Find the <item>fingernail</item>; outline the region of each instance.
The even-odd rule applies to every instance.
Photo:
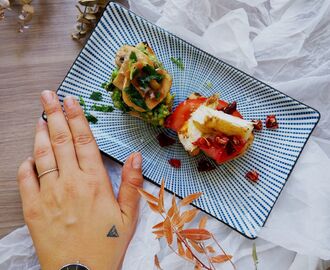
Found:
[[[53,92],[48,90],[44,90],[41,95],[42,101],[45,104],[49,104],[53,102],[54,98],[54,94]]]
[[[67,96],[66,98],[65,96],[64,103],[68,108],[73,108],[71,107],[75,106],[76,99],[75,101],[74,97],[70,96]]]
[[[29,160],[27,161],[33,161],[33,158],[31,157],[26,158]]]
[[[140,169],[142,165],[142,158],[141,153],[135,153],[133,157],[132,166],[135,169]]]

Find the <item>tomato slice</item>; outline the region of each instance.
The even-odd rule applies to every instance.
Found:
[[[196,99],[188,99],[179,104],[171,115],[166,119],[165,123],[165,127],[173,130],[177,132],[179,131],[184,124],[190,117],[190,116],[194,111],[198,109],[198,107],[204,103],[204,102],[208,99],[204,97],[200,97]]]
[[[171,115],[166,119],[165,123],[165,127],[173,130],[177,132],[179,131],[184,124],[190,117],[191,114],[201,105],[208,99],[204,97],[200,97],[196,99],[188,99],[179,104]],[[219,99],[219,103],[216,109],[221,110],[225,108],[228,104],[227,102]],[[237,110],[232,113],[232,115],[243,119],[243,117]]]

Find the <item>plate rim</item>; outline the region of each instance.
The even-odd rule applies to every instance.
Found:
[[[90,38],[94,33],[96,31],[101,20],[107,10],[109,6],[117,7],[126,11],[154,26],[156,29],[161,30],[168,34],[185,43],[206,55],[210,57],[214,60],[219,61],[223,64],[230,67],[255,81],[260,83],[268,87],[272,90],[281,94],[312,110],[317,113],[317,120],[314,125],[300,150],[300,151],[285,180],[285,181],[268,213],[268,214],[263,223],[259,228],[259,229],[254,236],[247,236],[244,232],[239,230],[231,225],[221,220],[217,217],[209,213],[205,210],[197,206],[193,203],[190,204],[195,207],[204,213],[214,218],[250,240],[254,240],[258,238],[258,233],[262,227],[263,228],[267,221],[289,178],[299,159],[307,143],[319,122],[321,118],[321,113],[316,109],[294,98],[271,86],[257,78],[234,66],[211,54],[198,47],[183,39],[143,17],[130,10],[126,7],[119,3],[109,1],[105,7],[99,20],[92,31],[88,38],[70,67],[56,91],[56,93],[59,91],[70,72],[75,65],[78,59],[84,50],[87,45]],[[103,151],[99,148],[100,152],[111,159],[122,165],[125,163]],[[159,184],[142,173],[144,179],[160,187],[160,184]],[[181,199],[183,198],[169,189],[165,188],[166,191],[172,194]],[[46,121],[47,119],[44,110],[41,117]]]

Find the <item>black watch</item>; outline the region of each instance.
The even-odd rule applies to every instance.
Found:
[[[83,265],[78,262],[77,263],[65,265],[63,267],[62,266],[60,270],[90,270],[87,266]]]

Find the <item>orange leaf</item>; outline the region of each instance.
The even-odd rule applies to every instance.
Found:
[[[165,183],[164,179],[162,179],[161,186],[159,192],[159,200],[158,204],[159,210],[161,213],[165,212],[164,207],[164,189]]]
[[[207,251],[211,253],[215,253],[215,251],[213,247],[211,246],[206,246]]]
[[[186,257],[187,258],[190,260],[193,260],[193,256],[189,249],[186,249],[186,255],[185,253]]]
[[[180,217],[180,220],[178,224],[176,225],[179,227],[185,224],[186,223],[188,223],[192,221],[195,217],[198,212],[198,209],[195,208],[195,209],[185,211]]]
[[[197,262],[195,265],[194,270],[202,270],[202,266]]]
[[[212,263],[222,263],[227,261],[231,259],[233,257],[230,255],[217,255],[219,256],[211,257],[210,259]]]
[[[151,232],[157,236],[156,238],[158,238],[156,239],[163,237],[165,234],[163,229],[159,230],[158,230]]]
[[[158,203],[158,198],[157,198],[148,192],[140,188],[137,189],[141,196],[145,199],[150,202]]]
[[[204,229],[186,229],[184,230],[183,230],[179,233],[183,236],[182,237],[192,240],[199,241],[207,240],[211,238],[211,233],[208,231]]]
[[[174,225],[177,225],[180,221],[180,217],[179,212],[178,212],[174,213],[174,214],[172,218],[172,221]]]
[[[205,253],[202,247],[196,242],[192,240],[189,240],[189,242],[194,249],[198,252],[201,253]]]
[[[157,205],[148,201],[147,202],[148,204],[150,209],[155,212],[158,213],[159,213],[159,210]]]
[[[163,228],[164,221],[163,223],[163,221],[153,226],[152,229],[156,229]]]
[[[185,252],[181,241],[178,237],[177,240],[178,252],[180,256],[184,256],[185,254]]]
[[[154,263],[156,267],[158,270],[162,270],[162,268],[161,268],[159,260],[157,255],[155,255],[154,258]]]
[[[175,195],[173,195],[172,199],[172,203],[171,207],[168,211],[167,215],[170,217],[172,217],[175,212],[176,214],[178,210],[177,207],[175,197]]]
[[[201,192],[197,193],[195,193],[191,194],[186,197],[180,202],[181,206],[184,206],[189,204],[200,197],[203,193]]]
[[[200,229],[204,229],[206,225],[207,220],[207,216],[203,216],[200,220],[199,223],[199,227]]]
[[[163,227],[164,227],[165,235],[166,239],[168,244],[171,245],[173,241],[173,234],[172,230],[171,223],[170,219],[167,216],[166,219],[165,219]]]

